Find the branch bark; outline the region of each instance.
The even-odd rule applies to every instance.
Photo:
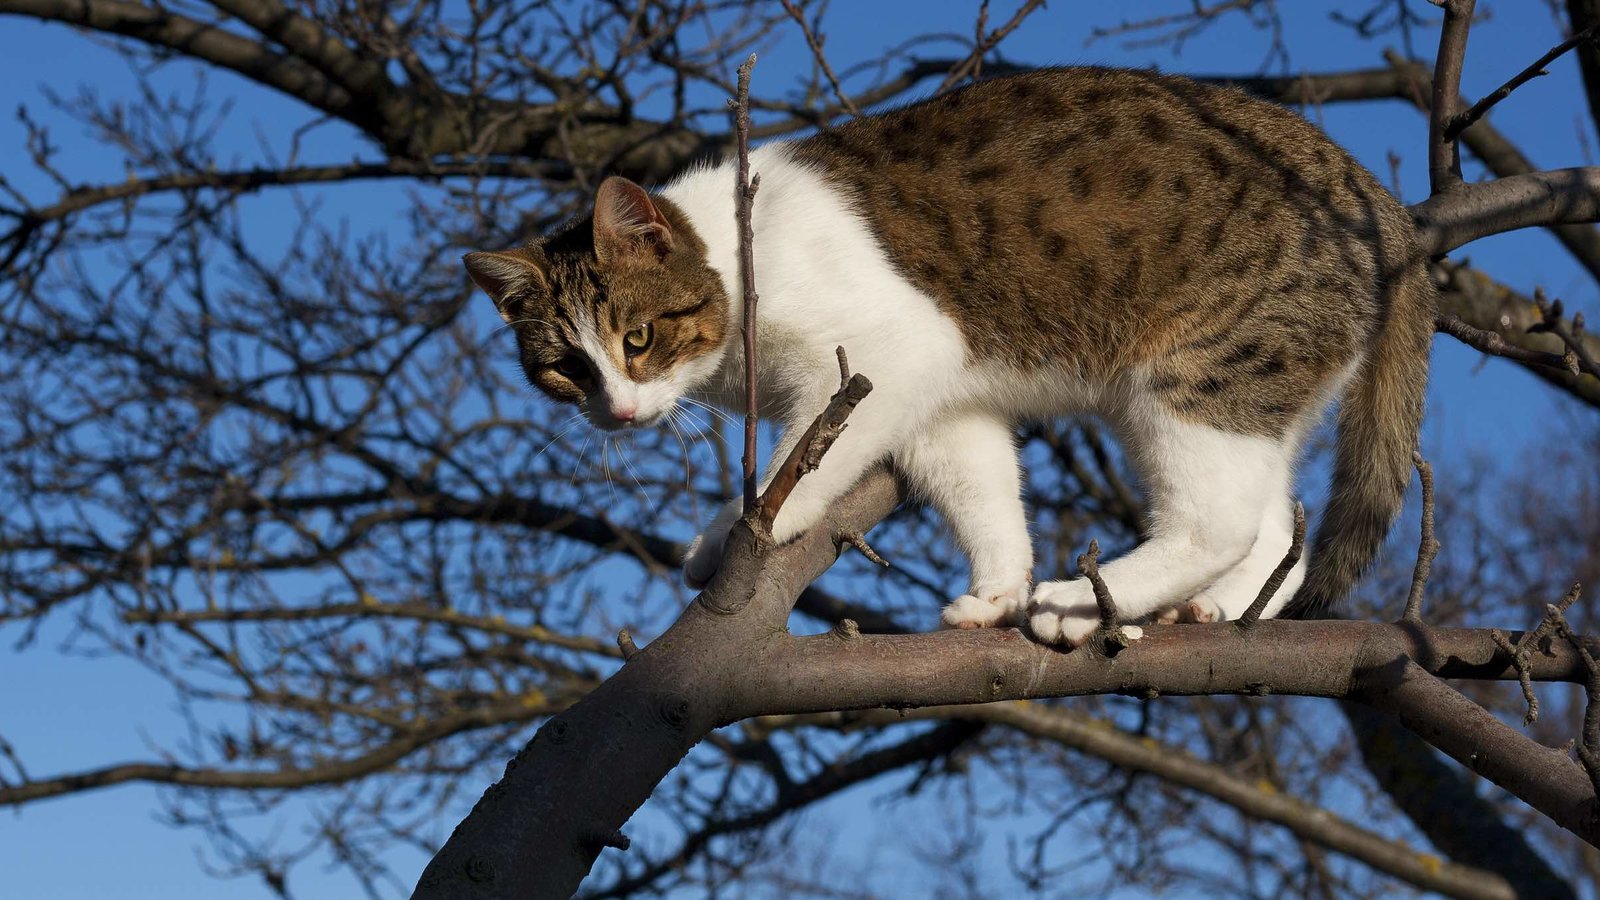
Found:
[[[1357,702],[1340,704],[1350,724],[1365,766],[1380,786],[1437,850],[1460,863],[1498,874],[1522,896],[1566,900],[1578,896],[1571,885],[1563,880],[1529,841],[1529,832],[1507,826],[1496,809],[1478,792],[1476,781],[1439,756],[1435,750],[1394,718]]]

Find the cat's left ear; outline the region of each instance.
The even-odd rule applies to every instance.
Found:
[[[609,262],[626,254],[649,251],[659,260],[673,249],[673,237],[670,225],[644,189],[628,179],[613,175],[602,182],[596,197],[594,217],[594,242],[597,256],[601,262]]]

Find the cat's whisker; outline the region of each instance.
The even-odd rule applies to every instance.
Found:
[[[582,470],[585,457],[588,448],[593,439],[595,432],[591,431],[585,438],[584,443],[580,449],[577,461],[574,467],[569,486],[575,489],[578,475]]]
[[[691,398],[687,396],[683,396],[679,398],[684,402],[704,410],[721,419],[730,425],[739,426],[743,424],[728,413],[722,410],[703,402]]]
[[[677,420],[682,413],[681,408],[674,406],[667,414],[666,421],[680,445],[683,455],[683,468],[684,472],[683,493],[692,497],[692,456],[691,451],[683,436],[681,428]],[[698,503],[696,503],[696,519],[699,517]]]
[[[678,406],[676,410],[684,421],[694,426],[696,431],[695,438],[704,444],[709,455],[715,460],[717,456],[716,449],[712,446],[708,431],[716,431],[715,420],[709,420],[704,424],[692,417],[693,413],[687,409]]]
[[[581,424],[582,413],[575,413],[561,423],[561,428],[529,461],[528,465],[530,469],[534,463],[559,440]]]
[[[618,453],[623,462],[625,468],[633,479],[640,495],[653,517],[658,511],[656,505],[652,503],[649,493],[644,486],[632,464],[622,444],[622,439],[618,439]]]
[[[524,318],[505,322],[501,327],[505,328],[509,328],[519,324],[542,324],[552,328],[556,327],[546,320],[533,318]]]
[[[602,439],[601,460],[601,467],[608,486],[610,490],[613,504],[619,503],[615,482],[609,467],[607,455],[611,445],[611,437],[605,435]]]

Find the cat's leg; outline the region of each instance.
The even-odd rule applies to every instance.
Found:
[[[697,590],[705,587],[720,566],[727,536],[741,515],[743,500],[742,496],[736,496],[723,504],[702,531],[695,537],[686,550],[682,571],[685,583],[690,587]]]
[[[1018,457],[1011,426],[993,417],[968,415],[938,421],[917,435],[895,454],[895,464],[914,490],[938,510],[970,563],[969,592],[946,605],[940,618],[946,626],[968,628],[1020,623],[1031,587],[1032,549],[1022,500]]]
[[[1204,622],[1238,619],[1254,601],[1265,583],[1281,563],[1290,546],[1293,536],[1293,507],[1288,473],[1285,469],[1268,504],[1254,545],[1244,560],[1190,600],[1184,617],[1187,621]],[[1309,555],[1304,551],[1264,609],[1262,616],[1269,619],[1292,598],[1304,579]]]
[[[1272,474],[1286,468],[1289,452],[1283,443],[1267,438],[1235,434],[1182,420],[1162,409],[1147,409],[1133,417],[1124,437],[1151,497],[1151,525],[1148,539],[1126,556],[1101,566],[1101,572],[1123,620],[1132,620],[1172,606],[1194,596],[1244,560],[1251,551],[1269,503],[1283,497]],[[1029,625],[1038,640],[1078,645],[1098,627],[1098,613],[1090,584],[1084,579],[1042,583],[1035,590],[1029,611]]]

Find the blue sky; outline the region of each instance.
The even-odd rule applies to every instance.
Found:
[[[158,793],[149,787],[131,786],[0,812],[0,870],[6,896],[22,898],[262,897],[257,882],[211,880],[197,863],[201,837],[157,823]],[[0,630],[0,735],[12,742],[37,777],[156,755],[156,748],[181,740],[185,730],[165,684],[125,660],[62,654],[63,623],[55,623],[26,650],[13,649],[17,634]],[[1479,452],[1514,460],[1553,431],[1565,430],[1567,404],[1526,373],[1439,340],[1423,446],[1444,471]],[[1085,13],[1095,5],[1056,0],[1005,45],[1007,58],[1026,63],[1147,65],[1205,74],[1254,72],[1267,56],[1267,37],[1235,16],[1192,41],[1176,59],[1167,49],[1131,48],[1114,39],[1085,44],[1086,24],[1109,24],[1111,16]],[[22,103],[48,122],[53,118],[40,96],[44,85],[67,95],[84,84],[108,97],[129,96],[128,67],[114,54],[65,28],[0,17],[0,108],[9,112]],[[1541,167],[1585,164],[1582,138],[1594,146],[1574,62],[1567,57],[1496,110],[1491,117]],[[976,3],[883,0],[835,3],[828,30],[828,54],[837,62],[873,58],[914,32],[969,32]],[[1411,202],[1425,197],[1424,120],[1409,105],[1389,102],[1329,107],[1312,115],[1388,183],[1387,153],[1401,153],[1401,194]],[[1483,94],[1560,39],[1543,3],[1480,2],[1491,18],[1473,31],[1463,88],[1470,97]],[[1460,253],[1519,289],[1539,286],[1596,316],[1596,287],[1546,233],[1525,232],[1483,240]],[[890,788],[881,784],[859,789],[810,814],[836,828],[841,859],[920,829],[926,806],[876,803]],[[1380,64],[1383,42],[1365,43],[1326,23],[1330,3],[1283,3],[1294,72],[1357,68]],[[208,77],[210,96],[248,98],[229,118],[220,139],[244,164],[257,158],[257,130],[274,135],[307,117],[306,110],[223,73]],[[397,219],[407,200],[402,189],[368,183],[306,191],[357,230],[370,231]],[[53,138],[65,149],[60,166],[84,183],[121,179],[122,161],[71,124],[57,124]],[[755,77],[786,84],[808,68],[809,54],[797,39],[763,55]],[[17,159],[22,129],[10,116],[0,121],[5,174],[40,200],[49,193]],[[281,239],[273,227],[289,221],[287,195],[250,199],[255,237],[268,247]],[[349,897],[353,886],[342,874],[311,866],[295,873],[299,897]],[[366,149],[337,126],[321,129],[311,147],[332,162]],[[194,82],[195,69],[178,65],[161,76],[172,87]],[[1418,49],[1431,56],[1433,34],[1419,33]],[[995,3],[994,20],[1003,21],[1015,4]],[[1185,3],[1140,4],[1153,14]]]

